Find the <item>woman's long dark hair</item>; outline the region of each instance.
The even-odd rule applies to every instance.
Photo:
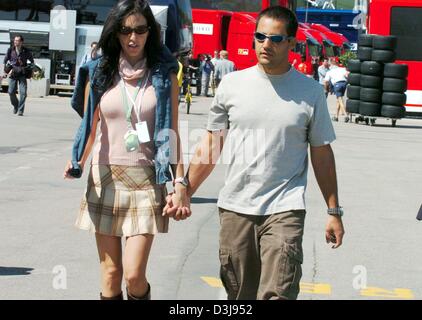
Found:
[[[112,9],[105,22],[98,46],[102,50],[103,60],[100,66],[101,71],[103,75],[107,75],[107,86],[111,85],[115,76],[118,72],[118,64],[121,50],[122,50],[118,36],[118,32],[125,18],[133,14],[140,14],[145,17],[150,28],[147,40],[145,46],[145,54],[147,61],[147,66],[150,68],[154,66],[157,61],[159,52],[161,47],[160,35],[157,23],[147,0],[121,0]]]

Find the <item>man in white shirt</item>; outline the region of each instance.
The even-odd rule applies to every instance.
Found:
[[[215,74],[215,69],[220,60],[220,52],[217,50],[214,51],[214,56],[211,60],[211,61],[214,66],[214,71],[213,71],[211,76],[211,80],[212,96],[215,96],[215,91],[217,87],[216,79]]]
[[[224,145],[222,160],[227,163],[225,183],[219,195],[218,203],[221,228],[220,233],[220,277],[230,300],[273,299],[297,299],[303,260],[302,241],[306,211],[305,200],[305,191],[307,183],[308,149],[316,178],[328,207],[325,234],[327,243],[333,243],[335,249],[341,246],[344,233],[342,218],[343,211],[339,204],[334,156],[330,144],[336,138],[328,111],[326,98],[320,85],[291,67],[288,60],[289,51],[295,47],[298,24],[296,17],[289,9],[279,6],[273,6],[259,13],[254,39],[258,64],[250,68],[230,73],[223,77],[210,109],[206,135],[197,149],[188,169],[187,176],[174,182],[184,184],[190,198],[212,171]],[[187,217],[184,208],[177,205],[177,194],[167,198],[168,203],[163,212],[179,220]]]
[[[341,108],[342,115],[346,115],[346,112],[343,99],[346,90],[347,84],[348,71],[343,67],[339,67],[337,62],[334,58],[330,58],[330,69],[327,73],[325,77],[325,81],[326,91],[329,87],[330,82],[333,86],[334,92],[336,96],[337,100],[337,106],[336,115],[333,119],[333,121],[338,121],[339,113]]]
[[[325,84],[325,78],[329,70],[330,70],[329,67],[328,59],[326,58],[325,57],[322,64],[318,69],[318,73],[319,83],[323,86],[325,93],[326,97],[328,96],[329,88],[328,90]]]

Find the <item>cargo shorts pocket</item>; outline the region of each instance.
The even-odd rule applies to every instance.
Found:
[[[233,265],[231,255],[227,252],[220,250],[219,254],[220,262],[220,277],[224,287],[228,295],[228,300],[235,300],[237,296],[239,290],[239,286]]]
[[[300,280],[302,276],[302,272],[303,254],[302,250],[301,245],[294,243],[283,242],[282,247],[279,263],[279,268],[278,270],[279,274],[277,288],[277,293],[279,297],[284,299],[293,300],[297,299],[300,289]]]

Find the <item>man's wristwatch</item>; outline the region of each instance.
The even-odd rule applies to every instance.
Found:
[[[178,183],[182,184],[185,187],[187,187],[189,183],[188,179],[185,177],[179,177],[174,180],[173,185],[176,185]]]
[[[328,208],[327,211],[328,214],[331,215],[336,215],[340,217],[342,217],[344,213],[343,208],[339,206],[339,207],[332,208]]]

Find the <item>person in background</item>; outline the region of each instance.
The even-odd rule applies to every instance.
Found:
[[[214,67],[214,71],[212,73],[211,78],[211,82],[212,96],[215,96],[215,91],[217,88],[218,87],[216,81],[215,70],[219,61],[221,60],[220,57],[220,52],[217,50],[214,51],[214,56],[211,60],[212,63]]]
[[[224,77],[228,74],[236,70],[235,64],[231,61],[228,58],[228,53],[225,49],[220,52],[220,60],[217,65],[215,73],[216,83],[216,84],[218,88],[219,84]]]
[[[312,75],[314,79],[315,80],[319,82],[318,67],[319,69],[320,62],[320,58],[318,57],[312,57]]]
[[[331,90],[325,85],[325,78],[327,73],[330,69],[329,67],[329,63],[327,58],[325,58],[324,57],[323,62],[320,67],[319,65],[318,71],[318,74],[319,82],[323,87],[325,94],[326,98]]]
[[[327,73],[324,79],[325,82],[326,90],[329,90],[329,86],[331,85],[333,86],[333,90],[337,100],[336,109],[336,115],[331,119],[338,122],[340,110],[342,113],[342,115],[346,116],[346,110],[344,104],[343,98],[345,94],[347,83],[348,72],[346,68],[338,66],[338,61],[334,58],[330,58],[330,69]],[[348,117],[346,117],[346,121],[348,121]]]
[[[92,60],[96,60],[101,56],[98,52],[98,42],[92,42],[90,47],[90,51],[86,53],[82,59],[80,66],[81,64],[81,66]]]
[[[214,66],[211,61],[211,57],[208,55],[206,55],[204,60],[201,64],[202,78],[202,88],[201,92],[203,96],[208,97],[208,93],[211,77],[211,75],[214,71]]]
[[[33,64],[34,60],[33,56],[30,50],[24,46],[24,39],[22,35],[16,35],[14,38],[13,47],[9,48],[4,59],[4,71],[9,77],[9,85],[8,92],[13,109],[13,113],[19,116],[23,116],[25,108],[25,104],[27,96],[27,81],[28,75],[27,73],[28,61]],[[19,85],[19,94],[20,96],[19,101],[16,95],[17,89]]]
[[[196,87],[196,94],[198,97],[201,93],[201,87],[202,83],[201,82],[202,78],[201,69],[201,64],[203,59],[203,55],[199,54],[196,59],[194,58],[192,53],[189,53],[187,63],[187,68],[192,84],[192,85]]]

